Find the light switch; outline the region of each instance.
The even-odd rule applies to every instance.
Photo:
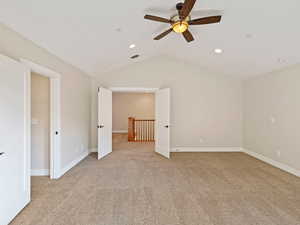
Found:
[[[38,125],[40,122],[38,119],[32,118],[31,123],[33,125]]]
[[[204,142],[204,138],[202,137],[200,137],[199,140],[200,143],[203,143]]]

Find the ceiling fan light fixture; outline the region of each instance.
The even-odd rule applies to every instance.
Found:
[[[184,21],[179,21],[174,23],[173,22],[172,27],[174,32],[178,33],[182,33],[186,31],[187,30],[189,25],[188,22]]]

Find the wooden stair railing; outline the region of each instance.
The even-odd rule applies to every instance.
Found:
[[[128,120],[128,141],[131,142],[153,142],[155,141],[154,138],[155,120],[143,120],[132,118],[134,117],[129,117]]]

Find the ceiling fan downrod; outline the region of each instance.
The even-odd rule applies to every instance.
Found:
[[[183,3],[181,2],[176,4],[176,8],[179,12],[183,7]]]

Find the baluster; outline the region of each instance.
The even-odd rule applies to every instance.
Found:
[[[135,121],[137,122],[137,142],[139,139],[140,134],[139,130],[140,126],[139,128],[139,121]]]
[[[151,142],[152,138],[152,121],[149,121],[150,128],[149,126],[150,133],[150,137],[149,138]]]
[[[140,141],[142,141],[142,121],[140,121]]]
[[[141,121],[137,122],[139,123],[139,142],[141,139]]]
[[[146,122],[147,126],[146,128],[147,132],[147,141],[149,141],[149,121]]]
[[[154,139],[154,135],[155,137],[154,132],[155,128],[154,130],[155,125],[154,127],[154,121],[152,121],[152,128],[151,126],[152,132],[152,137],[151,138],[153,142]]]
[[[142,121],[142,141],[144,141],[144,121]]]
[[[136,142],[138,133],[137,129],[138,125],[136,120],[135,122],[135,140]]]

